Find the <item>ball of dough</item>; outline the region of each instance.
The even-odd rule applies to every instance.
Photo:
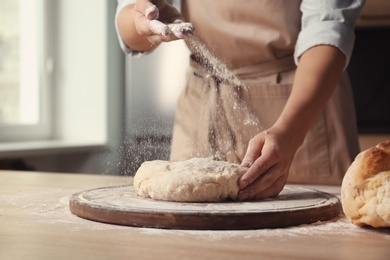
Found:
[[[355,159],[349,168],[343,180],[341,190],[341,197],[343,209],[346,216],[352,223],[361,226],[368,225],[374,227],[390,227],[390,141],[385,141],[376,146],[361,152]]]
[[[134,178],[134,185],[135,191],[138,196],[147,197],[158,200],[185,202],[212,202],[221,201],[229,199],[236,200],[239,191],[238,180],[248,169],[239,165],[221,161],[216,161],[209,158],[194,158],[186,161],[171,162],[158,160],[144,162],[137,171]]]

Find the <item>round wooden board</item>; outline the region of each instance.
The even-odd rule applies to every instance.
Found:
[[[341,206],[338,198],[330,194],[314,190],[296,187],[292,187],[287,185],[278,197],[259,201],[247,202],[235,202],[231,201],[215,203],[182,203],[161,201],[140,197],[135,194],[133,186],[121,186],[107,187],[84,191],[72,195],[69,202],[71,212],[80,217],[91,220],[107,223],[139,227],[145,227],[175,229],[214,230],[233,230],[244,229],[277,228],[329,220],[340,214]]]

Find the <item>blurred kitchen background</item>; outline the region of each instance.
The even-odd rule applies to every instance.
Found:
[[[168,159],[176,100],[184,83],[184,77],[188,61],[188,50],[182,41],[162,45],[155,51],[140,58],[126,57],[120,50],[114,26],[114,20],[117,0],[0,0],[0,169],[36,170],[41,171],[125,175],[133,174],[143,160]],[[356,40],[354,52],[348,70],[354,90],[361,146],[364,149],[390,137],[390,0],[368,0],[356,27]]]

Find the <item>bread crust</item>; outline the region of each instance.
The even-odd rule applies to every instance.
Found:
[[[358,154],[346,173],[343,180],[341,190],[341,199],[344,212],[347,218],[354,224],[361,226],[367,225],[375,227],[390,227],[390,140],[379,143],[376,147],[370,148]]]

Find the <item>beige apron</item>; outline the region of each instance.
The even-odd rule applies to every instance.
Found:
[[[244,157],[249,140],[262,131],[272,126],[282,111],[290,94],[295,72],[295,65],[293,59],[294,48],[299,31],[301,14],[299,8],[301,0],[248,0],[244,1],[234,0],[215,1],[205,0],[182,0],[182,11],[184,16],[195,25],[198,36],[214,54],[229,65],[245,87],[231,85],[210,74],[195,58],[191,60],[191,65],[187,75],[187,84],[178,101],[171,151],[171,160],[183,160],[195,157],[207,157],[239,163]],[[303,144],[298,150],[290,169],[288,183],[340,184],[343,176],[352,160],[359,151],[354,110],[350,85],[346,76],[344,76],[328,104],[308,133]]]

